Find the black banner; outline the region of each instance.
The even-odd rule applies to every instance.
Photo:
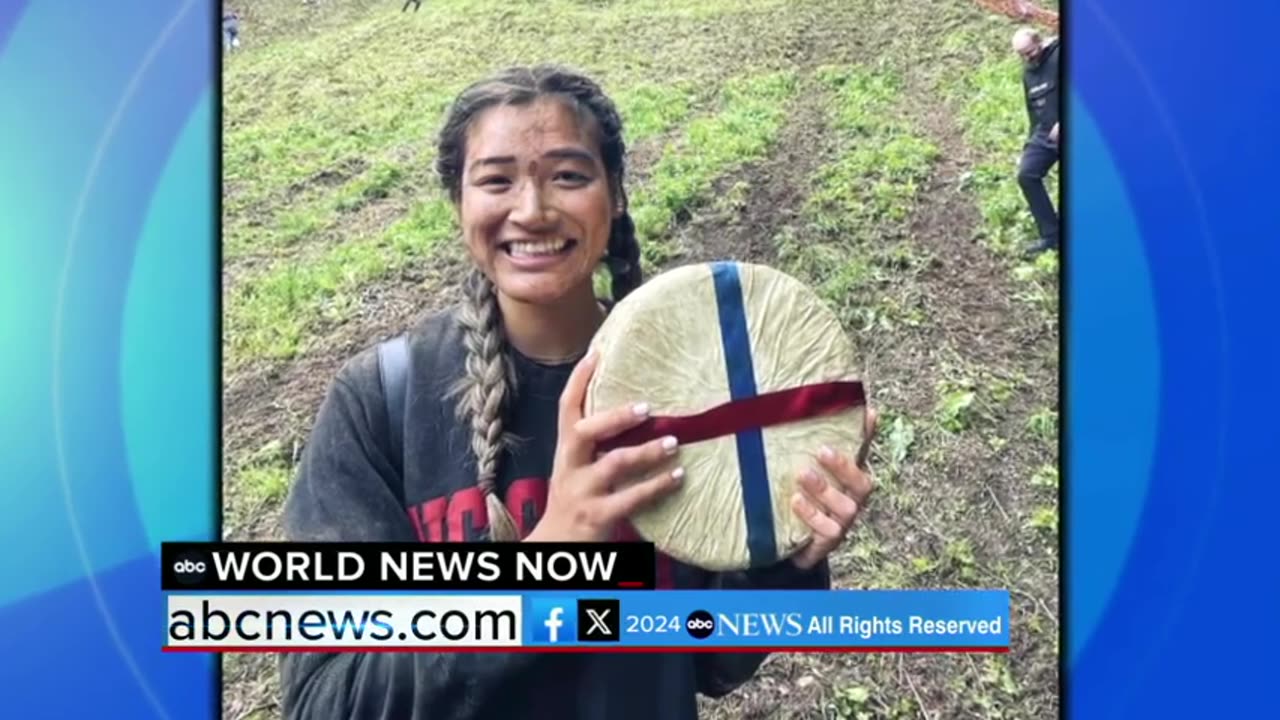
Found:
[[[654,588],[656,554],[652,543],[288,543],[280,542],[218,543],[162,542],[162,590],[609,590]]]

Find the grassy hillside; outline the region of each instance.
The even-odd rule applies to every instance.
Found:
[[[1055,256],[1023,263],[1015,250],[1035,235],[1013,176],[1025,123],[1016,58],[1007,49],[1014,24],[962,0],[438,0],[405,14],[396,0],[244,0],[244,45],[224,62],[225,533],[231,540],[276,538],[279,507],[324,389],[344,359],[457,297],[454,281],[465,263],[450,212],[431,172],[435,131],[450,97],[470,81],[507,64],[557,61],[582,68],[601,81],[623,110],[632,157],[631,198],[648,270],[722,257],[771,263],[808,281],[837,309],[866,364],[866,380],[884,420],[873,461],[882,487],[848,546],[832,563],[842,587],[1003,587],[1013,592],[1013,651],[1006,656],[829,655],[772,657],[752,684],[705,708],[707,718],[1041,718],[1056,715],[1058,634],[1058,288]],[[261,656],[228,656],[223,715],[230,720],[278,717],[274,661]]]

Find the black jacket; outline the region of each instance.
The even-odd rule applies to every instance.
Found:
[[[281,662],[283,705],[287,719],[458,720],[529,718],[565,720],[689,720],[696,717],[696,693],[720,697],[752,677],[765,656],[757,654],[458,654],[420,653],[285,654]],[[441,401],[461,373],[464,351],[454,311],[432,315],[409,334],[415,375],[408,381],[402,481],[390,454],[389,431],[375,350],[365,351],[344,365],[323,403],[285,508],[284,523],[288,539],[324,541],[472,541],[486,539],[486,514],[476,484],[467,428],[456,420],[452,403]],[[572,366],[545,366],[516,355],[519,394],[511,407],[509,430],[525,440],[503,459],[497,485],[523,534],[529,532],[544,510],[556,439],[558,400]],[[804,573],[789,563],[746,573],[712,574],[660,557],[658,584],[681,588],[829,588],[827,566]]]
[[[1057,145],[1049,141],[1049,133],[1054,124],[1059,122],[1060,98],[1059,50],[1061,42],[1055,38],[1048,43],[1035,63],[1024,66],[1023,82],[1030,127],[1029,141],[1044,144]]]

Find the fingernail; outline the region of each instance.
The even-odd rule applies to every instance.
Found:
[[[661,444],[663,449],[669,454],[673,454],[679,444],[676,437],[672,436],[668,436],[663,439]]]
[[[643,402],[641,402],[634,405],[632,409],[634,414],[638,417],[647,417],[650,411],[650,404]]]
[[[682,481],[685,475],[685,471],[683,467],[678,467],[671,472],[671,476],[673,480],[678,481]]]
[[[820,455],[822,459],[830,461],[835,459],[835,453],[833,449],[828,446],[823,446],[820,451]]]

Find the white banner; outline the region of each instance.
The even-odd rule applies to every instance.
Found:
[[[397,595],[303,595],[213,594],[205,596],[184,594],[168,596],[167,647],[178,649],[206,648],[210,650],[283,648],[514,647],[522,646],[523,617],[521,596]]]

